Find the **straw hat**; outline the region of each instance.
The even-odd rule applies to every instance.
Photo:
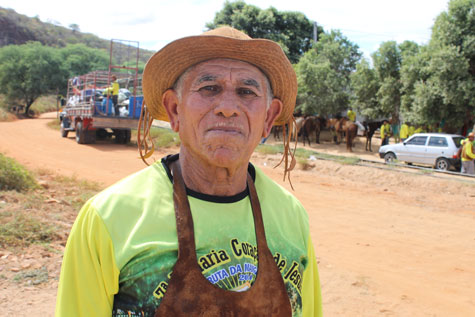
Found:
[[[268,78],[275,97],[281,100],[283,104],[283,111],[274,124],[281,125],[291,120],[295,105],[297,90],[297,81],[295,71],[279,45],[272,41],[264,39],[252,39],[247,35],[231,27],[223,27],[205,32],[201,35],[182,38],[172,42],[153,55],[146,64],[144,71],[142,84],[145,104],[154,119],[170,121],[162,104],[162,96],[165,91],[173,86],[178,77],[189,67],[201,62],[218,58],[228,58],[247,62],[259,68]]]

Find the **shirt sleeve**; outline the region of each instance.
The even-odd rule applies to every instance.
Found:
[[[315,256],[313,244],[309,235],[307,246],[308,264],[305,269],[303,275],[302,295],[303,317],[322,317],[322,306],[321,293],[318,270],[317,267],[317,261]]]
[[[112,241],[105,225],[89,201],[81,210],[71,230],[64,254],[59,282],[55,316],[111,316],[114,296],[118,289],[119,270],[116,265]]]
[[[466,147],[467,147],[466,152],[467,156],[472,159],[475,159],[475,154],[473,152],[473,144],[471,145],[467,144]],[[470,142],[469,140],[468,142]]]

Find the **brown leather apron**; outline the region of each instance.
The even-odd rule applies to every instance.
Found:
[[[237,292],[222,289],[210,283],[203,275],[198,265],[196,254],[193,221],[179,162],[173,162],[172,167],[174,182],[173,187],[173,193],[178,241],[178,257],[163,300],[155,312],[155,316],[283,316],[287,317],[292,316],[291,305],[284,284],[282,276],[277,267],[267,244],[260,206],[255,187],[250,175],[246,176],[254,219],[258,252],[258,272],[255,282],[247,291]]]

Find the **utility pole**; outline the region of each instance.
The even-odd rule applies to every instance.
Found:
[[[317,22],[314,22],[313,25],[313,39],[316,43],[318,40],[318,27],[317,29],[318,25]]]

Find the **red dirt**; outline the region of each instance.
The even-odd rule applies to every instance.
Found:
[[[475,185],[458,180],[434,178],[422,173],[409,174],[315,160],[314,167],[307,171],[297,170],[291,174],[295,193],[309,213],[310,225],[319,265],[325,316],[473,316],[475,309]],[[63,175],[71,175],[109,185],[127,175],[144,167],[135,147],[113,144],[109,142],[91,145],[76,145],[73,132],[69,138],[61,138],[59,132],[45,126],[56,114],[45,114],[39,118],[0,123],[0,152],[17,160],[31,169],[46,168]],[[56,282],[45,287],[19,286],[15,289],[0,284],[0,303],[9,307],[8,315],[23,316],[37,315],[52,316],[54,311]],[[255,154],[251,161],[288,189],[290,184],[282,182],[282,170],[269,168],[277,163],[278,157]],[[328,142],[311,148],[319,151],[333,153],[344,153],[344,144],[339,147]],[[366,154],[362,143],[356,143],[355,155],[378,160],[375,154]],[[176,150],[158,151],[156,159]],[[35,261],[41,259],[41,254],[37,254]]]

